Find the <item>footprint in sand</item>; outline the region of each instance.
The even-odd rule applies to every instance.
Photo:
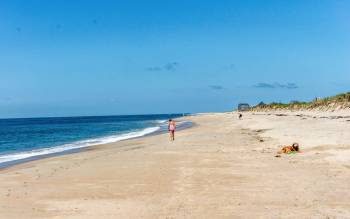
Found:
[[[6,196],[8,197],[11,196],[11,189],[8,189]]]

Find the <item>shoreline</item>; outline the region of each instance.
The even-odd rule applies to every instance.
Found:
[[[93,145],[81,148],[68,150],[67,151],[50,154],[43,155],[39,155],[39,158],[35,157],[28,158],[28,161],[19,161],[12,164],[7,165],[3,167],[0,164],[0,173],[9,171],[13,171],[18,170],[36,165],[38,163],[45,162],[46,160],[53,159],[57,158],[58,160],[62,159],[63,160],[68,159],[68,157],[80,154],[89,153],[93,153],[98,151],[109,150],[128,150],[128,147],[133,148],[132,144],[135,141],[141,140],[153,137],[168,135],[167,131],[158,131],[141,136],[123,140],[108,143]],[[177,133],[195,127],[197,124],[190,122],[190,126],[183,128],[177,129]],[[197,115],[191,115],[192,117]]]
[[[75,148],[69,149],[62,151],[39,155],[36,155],[26,158],[0,163],[0,171],[3,169],[9,168],[13,166],[18,165],[25,163],[32,162],[37,160],[46,159],[52,157],[64,156],[70,154],[80,153],[94,148],[94,147],[103,146],[114,143],[136,139],[143,138],[150,136],[159,135],[166,133],[168,131],[159,129],[153,132],[145,134],[145,135],[133,137],[126,139],[118,140],[113,142],[105,143],[101,143],[90,145],[84,146],[79,148]],[[187,117],[182,116],[177,118],[180,122],[184,122],[184,125],[176,129],[179,131],[190,128],[194,125],[191,121],[183,120]],[[51,149],[56,147],[51,147],[53,148],[41,148],[44,149]],[[150,128],[154,128],[152,127],[147,127]],[[190,116],[194,116],[196,115],[192,115]],[[144,130],[148,128],[143,129]]]
[[[10,219],[39,218],[90,219],[102,217],[107,218],[268,218],[350,218],[350,191],[347,186],[350,179],[350,161],[347,157],[350,150],[350,140],[345,137],[350,129],[350,122],[345,122],[341,119],[332,119],[294,116],[258,115],[244,113],[243,120],[239,120],[235,113],[214,113],[187,117],[195,124],[190,128],[176,132],[175,141],[170,143],[167,135],[163,134],[134,139],[92,147],[81,153],[43,159],[14,166],[1,171],[0,182],[0,217]],[[301,140],[302,152],[294,155],[283,155],[279,158],[273,157],[281,145],[290,143],[296,136]],[[318,142],[319,137],[326,146],[308,143]],[[326,133],[326,138],[321,138]]]

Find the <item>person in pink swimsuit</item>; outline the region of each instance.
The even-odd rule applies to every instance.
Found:
[[[171,119],[169,119],[168,125],[168,129],[170,136],[170,140],[172,141],[176,140],[175,139],[174,135],[176,127],[175,121],[174,121]]]

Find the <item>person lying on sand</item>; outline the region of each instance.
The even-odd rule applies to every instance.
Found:
[[[293,152],[299,152],[299,144],[297,143],[293,143],[292,146],[286,146],[282,148],[282,149],[277,152],[277,154],[288,153],[286,154]]]

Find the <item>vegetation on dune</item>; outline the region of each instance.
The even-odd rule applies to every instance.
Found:
[[[350,92],[346,92],[348,93],[342,93],[334,96],[323,98],[315,98],[313,101],[309,102],[292,101],[289,103],[279,103],[275,102],[267,104],[263,102],[261,102],[255,106],[251,108],[252,111],[273,110],[299,110],[303,109],[310,110],[314,109],[325,110],[334,110],[350,108]]]

